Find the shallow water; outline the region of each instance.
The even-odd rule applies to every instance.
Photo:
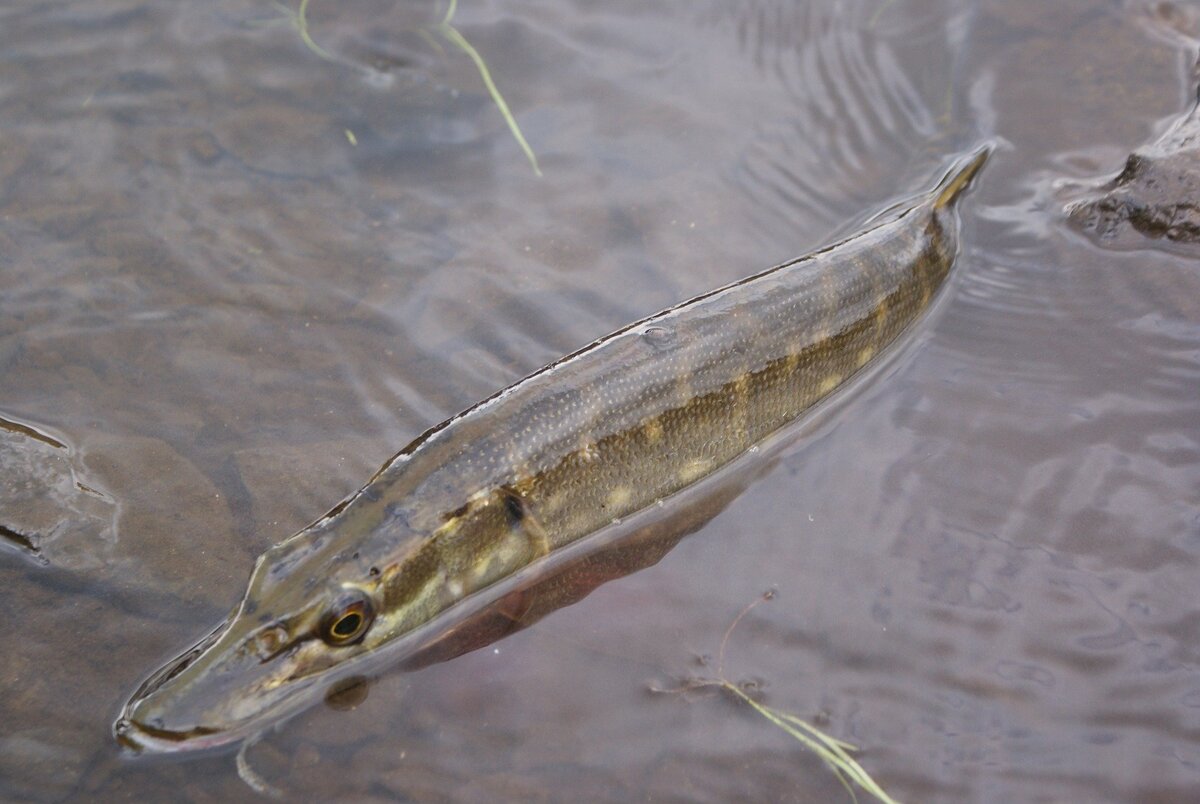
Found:
[[[964,209],[965,249],[950,292],[899,358],[820,419],[752,487],[654,567],[620,580],[495,646],[419,672],[383,676],[355,709],[313,708],[262,739],[245,756],[262,780],[289,795],[317,798],[829,800],[845,794],[820,763],[752,711],[716,695],[650,693],[700,675],[733,617],[769,587],[778,594],[740,623],[727,648],[726,673],[762,685],[764,699],[862,747],[862,764],[899,801],[1192,800],[1200,777],[1200,264],[1183,252],[1103,249],[1068,229],[1061,210],[1078,184],[1116,173],[1129,150],[1154,137],[1188,103],[1197,21],[1184,5],[1103,1],[717,3],[460,3],[454,23],[483,58],[541,164],[536,177],[467,56],[428,30],[441,18],[433,2],[312,2],[307,22],[320,56],[267,0],[13,4],[0,11],[0,522],[20,538],[0,538],[0,686],[0,796],[7,799],[252,798],[230,755],[132,761],[119,755],[109,727],[125,697],[149,671],[210,630],[239,598],[255,556],[332,506],[420,431],[565,353],[640,316],[832,241],[927,184],[949,154],[989,136],[1003,144]]]

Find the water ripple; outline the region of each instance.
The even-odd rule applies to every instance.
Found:
[[[929,145],[947,132],[954,75],[950,30],[925,8],[925,13],[882,13],[878,4],[854,3],[833,8],[816,4],[793,5],[753,0],[724,8],[709,21],[715,27],[733,28],[739,55],[757,70],[758,81],[773,83],[784,102],[775,101],[774,111],[764,110],[752,127],[730,178],[763,212],[762,228],[770,232],[794,230],[798,219],[818,223],[828,231],[841,227],[888,194],[911,192],[916,186],[904,168],[930,152]],[[918,46],[925,60],[919,77],[911,64]],[[895,18],[920,21],[898,30],[892,22]],[[942,63],[943,69],[930,74],[930,61]],[[923,37],[910,36],[912,28],[923,31]]]

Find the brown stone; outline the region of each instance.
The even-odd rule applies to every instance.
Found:
[[[255,555],[234,532],[227,503],[209,478],[186,458],[161,439],[128,436],[121,438],[98,438],[86,446],[85,463],[121,503],[116,540],[110,551],[109,569],[135,568],[146,584],[179,596],[182,600],[229,603],[237,599]]]
[[[1195,105],[1188,113],[1176,121],[1159,139],[1136,150],[1127,158],[1124,168],[1117,177],[1099,187],[1089,197],[1068,206],[1067,213],[1073,225],[1103,243],[1135,248],[1144,238],[1161,239],[1174,243],[1191,244],[1200,242],[1200,105]]]
[[[0,471],[5,479],[4,495],[0,497],[0,542],[23,551],[39,561],[74,570],[97,568],[105,563],[105,557],[115,538],[113,499],[97,488],[98,483],[88,478],[69,447],[17,422],[0,418]]]

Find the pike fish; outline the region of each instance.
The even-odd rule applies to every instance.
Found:
[[[247,738],[313,702],[332,683],[389,662],[453,624],[455,617],[523,573],[554,560],[639,512],[678,500],[685,491],[746,455],[868,367],[920,317],[947,281],[958,251],[957,201],[989,157],[989,146],[962,157],[932,191],[843,242],[691,299],[595,341],[426,432],[387,462],[365,485],[322,518],[264,553],[256,562],[242,602],[211,635],[148,678],[126,704],[113,729],[120,743],[138,751],[177,751],[214,747]]]

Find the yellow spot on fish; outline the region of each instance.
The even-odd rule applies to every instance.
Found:
[[[589,462],[594,461],[601,455],[598,446],[592,442],[583,442],[580,445],[577,453],[582,461]]]
[[[875,348],[872,346],[867,346],[860,350],[858,357],[859,365],[864,365],[875,355]]]
[[[515,479],[508,485],[519,494],[523,495],[529,492],[536,484],[537,479],[536,474],[529,463],[526,462],[521,464],[518,468]]]
[[[787,356],[787,369],[794,370],[799,364],[805,347],[800,343],[796,342],[789,345]]]
[[[889,314],[889,306],[886,296],[879,301],[876,307],[875,314],[875,323],[877,331],[882,329],[886,324]]]
[[[618,509],[624,508],[630,501],[632,497],[632,492],[630,488],[626,486],[622,486],[614,489],[609,493],[606,503],[607,507]]]
[[[510,537],[501,541],[497,547],[474,563],[470,572],[473,583],[472,589],[478,588],[479,582],[493,580],[498,569],[501,575],[505,569],[512,567],[522,552],[524,545],[524,539]]]
[[[828,376],[821,382],[820,389],[820,394],[826,394],[830,392],[839,385],[842,379],[839,375],[832,374]]]
[[[914,267],[914,272],[921,291],[921,308],[924,308],[930,300],[932,295],[932,286],[927,271],[927,264],[923,262],[918,262]]]
[[[434,531],[433,535],[436,537],[455,532],[460,527],[462,516],[452,516],[446,520],[443,524]]]
[[[682,482],[689,483],[703,476],[707,471],[710,465],[710,461],[706,459],[693,459],[685,464],[680,470],[678,477]]]
[[[551,512],[556,511],[561,508],[568,499],[566,492],[562,489],[554,492],[541,503],[541,509],[545,512]]]
[[[651,416],[642,421],[642,430],[646,440],[650,444],[654,444],[660,441],[664,434],[663,426],[658,416]]]
[[[521,538],[517,536],[514,536],[504,540],[495,553],[495,557],[505,565],[509,565],[520,556],[525,549],[527,540]]]

